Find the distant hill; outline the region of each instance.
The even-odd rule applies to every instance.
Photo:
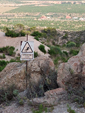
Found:
[[[85,0],[0,0],[0,3],[21,3],[21,1],[85,1]]]

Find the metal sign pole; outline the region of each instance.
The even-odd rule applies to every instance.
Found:
[[[28,61],[26,61],[26,90],[27,88],[27,80],[28,72],[27,74],[28,66]],[[28,40],[28,33],[27,35],[27,42]]]
[[[20,52],[20,60],[25,60],[26,62],[26,70],[25,73],[26,71],[25,77],[26,75],[26,88],[27,90],[27,86],[28,72],[28,62],[29,60],[33,60],[34,58],[34,42],[32,41],[28,41],[28,35],[27,33],[26,40],[27,41],[21,41],[20,47],[21,45]]]

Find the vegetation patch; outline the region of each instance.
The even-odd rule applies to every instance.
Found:
[[[13,97],[17,96],[18,94],[18,90],[16,90],[16,86],[14,84],[10,86],[5,89],[4,88],[0,89],[0,104],[3,102],[7,102],[13,99]]]
[[[72,48],[70,47],[75,47],[77,45],[75,44],[77,43],[68,41],[67,43],[67,47]]]
[[[12,30],[9,30],[4,34],[9,37],[14,37],[25,36],[25,33],[22,31],[21,31],[18,33]]]
[[[42,37],[42,33],[38,32],[40,31],[35,31],[30,35],[37,37],[38,38]]]
[[[41,44],[38,48],[40,48],[38,49],[44,53],[46,53],[45,46]]]
[[[14,50],[16,49],[12,46],[8,46],[0,48],[0,53],[3,53],[7,55],[14,56],[15,54]]]
[[[0,59],[5,59],[6,58],[4,52],[3,55],[0,55]]]
[[[34,58],[38,57],[38,53],[34,51]]]
[[[55,56],[59,54],[60,55],[62,55],[62,52],[60,48],[56,46],[52,46],[51,46],[49,51],[48,49],[48,53],[51,55],[54,55]]]
[[[80,51],[76,50],[71,49],[69,52],[69,54],[73,55],[74,56],[78,54],[79,52]]]
[[[56,37],[57,33],[56,29],[55,28],[47,27],[49,28],[45,28],[45,29],[41,31],[43,32],[46,37],[44,38],[48,37],[49,38]],[[45,35],[45,34],[46,34],[47,35]]]
[[[0,62],[0,72],[5,68],[8,62],[3,60],[1,61]]]

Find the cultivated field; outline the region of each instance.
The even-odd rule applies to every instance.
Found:
[[[0,28],[1,30],[4,26],[13,27],[13,25],[20,23],[26,25],[24,26],[33,27],[33,26],[40,27],[53,27],[57,29],[64,30],[68,30],[72,31],[70,30],[76,31],[81,30],[85,30],[85,4],[66,4],[68,3],[60,4],[56,4],[42,3],[42,5],[40,6],[38,5],[37,7],[36,4],[36,3],[31,1],[29,1],[27,2],[32,2],[29,4],[31,5],[23,5],[24,3],[22,4],[23,6],[22,7],[19,3],[17,6],[18,7],[2,7],[0,11],[2,11],[0,12],[4,14],[0,14]],[[35,3],[35,4],[30,4],[33,3]],[[36,2],[38,3],[40,2]],[[46,6],[43,6],[44,5]]]
[[[0,6],[0,13],[4,13],[4,12],[12,10],[18,8],[16,7],[8,7]]]
[[[85,4],[55,4],[57,5],[45,6],[33,6],[35,5],[29,6],[22,6],[16,9],[14,9],[8,12],[11,13],[17,13],[26,12],[35,13],[39,12],[43,14],[50,13],[81,13],[79,14],[85,13]]]

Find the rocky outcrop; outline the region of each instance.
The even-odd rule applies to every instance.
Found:
[[[85,88],[85,42],[82,46],[80,51],[78,55],[74,56],[73,57],[69,59],[67,63],[63,63],[61,64],[60,65],[58,69],[57,82],[59,86],[65,89],[69,87],[70,86],[74,88],[74,87],[78,87],[77,88],[81,86],[83,87],[81,88]]]
[[[50,58],[46,57],[39,57],[35,58],[33,61],[28,62],[28,68],[27,72],[28,70],[27,80],[28,96],[29,98],[29,92],[31,88],[31,94],[33,91],[33,95],[35,91],[37,93],[38,91],[38,96],[41,95],[43,90],[40,89],[43,88],[44,90],[45,91],[52,88],[56,88],[57,86],[56,80],[57,76],[54,68],[54,64],[52,60]],[[20,91],[22,91],[26,89],[26,64],[24,63],[11,63],[7,65],[5,69],[1,72],[0,73],[0,88],[4,87],[5,89],[8,85],[9,86],[13,84],[15,84]],[[48,83],[48,87],[46,86]]]
[[[50,107],[56,105],[58,105],[62,100],[65,101],[67,97],[67,93],[64,89],[60,88],[58,88],[56,89],[47,91],[46,93],[45,91],[45,96],[40,98],[35,98],[31,100],[30,100],[29,104],[36,106],[39,106],[41,104],[44,106],[49,106]]]

